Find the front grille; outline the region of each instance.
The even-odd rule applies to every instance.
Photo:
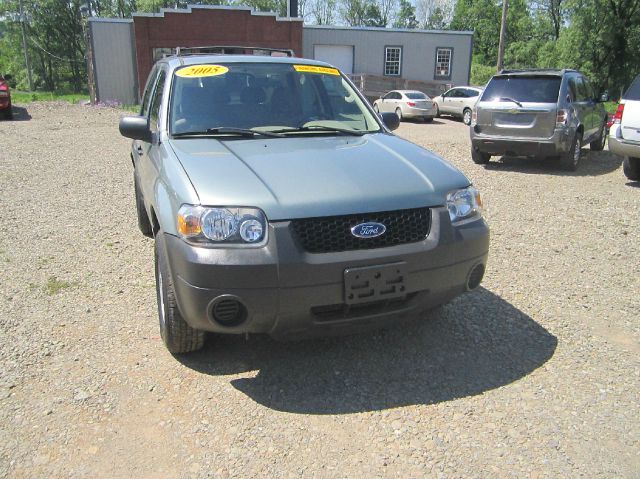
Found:
[[[305,251],[312,253],[323,253],[387,247],[420,241],[428,235],[430,226],[430,208],[411,209],[382,212],[291,220],[293,232]],[[359,224],[367,222],[377,222],[385,225],[386,231],[383,235],[373,238],[359,238],[352,235],[351,228]]]

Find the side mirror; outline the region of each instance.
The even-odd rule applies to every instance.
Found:
[[[608,92],[606,92],[602,94],[599,101],[604,103],[609,101],[609,96]]]
[[[398,117],[395,113],[385,112],[387,113],[381,113],[381,115],[383,122],[388,129],[392,131],[396,130],[399,126],[400,125],[400,121]]]
[[[136,140],[139,140],[150,143],[152,142],[152,134],[149,125],[148,118],[141,116],[128,116],[120,119],[119,126],[119,130],[122,136]]]

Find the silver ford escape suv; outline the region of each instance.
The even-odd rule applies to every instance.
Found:
[[[291,57],[244,54],[205,55],[183,50],[156,63],[149,77],[139,115],[120,119],[120,132],[133,140],[131,154],[139,229],[154,239],[156,282],[161,338],[173,354],[201,349],[207,332],[236,334],[265,333],[280,339],[345,332],[396,323],[442,304],[480,285],[487,261],[489,230],[481,214],[480,194],[462,173],[437,155],[390,133],[400,124],[395,113],[377,114],[345,75],[326,63]]]
[[[579,164],[581,147],[589,143],[591,150],[600,151],[605,147],[607,114],[602,103],[608,98],[597,96],[588,80],[577,70],[504,70],[491,78],[473,111],[470,132],[472,147],[472,160],[479,164],[487,164],[492,156],[554,157],[564,169],[575,171]]]

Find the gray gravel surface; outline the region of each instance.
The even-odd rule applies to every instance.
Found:
[[[116,131],[120,110],[38,102],[18,110],[17,121],[0,123],[0,474],[7,477],[116,477],[278,477],[479,477],[640,477],[639,325],[640,257],[640,188],[623,177],[619,158],[583,149],[583,163],[577,173],[564,173],[548,162],[502,159],[483,167],[471,163],[467,127],[454,120],[437,120],[430,124],[403,123],[397,134],[437,151],[466,173],[482,191],[492,235],[489,269],[482,287],[448,304],[435,318],[365,335],[281,344],[265,337],[211,337],[202,353],[174,358],[165,349],[158,335],[153,270],[153,242],[137,233],[128,143]]]

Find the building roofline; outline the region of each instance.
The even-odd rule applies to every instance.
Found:
[[[371,27],[347,26],[321,25],[304,25],[303,29],[339,30],[360,31],[378,31],[398,33],[425,33],[438,34],[461,35],[467,35],[471,36],[475,33],[472,31],[463,31],[441,30],[412,29],[402,28]]]
[[[90,22],[114,23],[131,23],[134,21],[131,19],[118,18],[100,17],[89,17],[87,20]]]
[[[193,12],[193,10],[218,10],[245,11],[254,16],[269,16],[274,17],[276,21],[289,22],[303,22],[303,19],[298,17],[281,17],[272,12],[259,12],[250,7],[221,6],[213,5],[197,5],[189,4],[186,8],[182,9],[168,8],[162,8],[159,13],[135,13],[131,16],[136,17],[163,18],[166,13],[172,13],[189,14]]]

